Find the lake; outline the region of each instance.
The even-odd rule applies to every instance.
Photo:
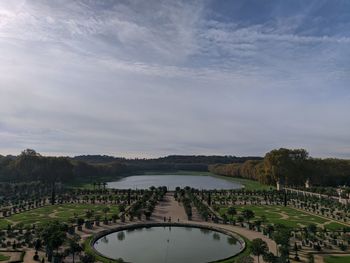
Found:
[[[242,248],[242,244],[235,238],[217,231],[194,227],[170,226],[154,226],[156,227],[140,228],[115,232],[107,235],[99,239],[95,242],[94,247],[98,252],[107,257],[113,259],[122,258],[125,262],[140,263],[152,263],[156,262],[179,263],[197,263],[210,262],[234,256],[240,252]]]
[[[106,183],[108,188],[123,189],[147,189],[152,186],[158,187],[159,186],[166,186],[170,190],[174,190],[178,186],[182,188],[188,186],[192,188],[201,189],[211,190],[216,189],[239,189],[243,187],[240,183],[209,175],[197,175],[175,174],[149,174],[145,175],[137,175],[125,177],[117,181],[110,182]]]

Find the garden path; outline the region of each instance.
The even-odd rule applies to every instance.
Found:
[[[260,238],[266,242],[269,248],[272,253],[276,254],[276,243],[272,240],[265,236],[261,233],[237,226],[230,225],[226,224],[218,224],[211,222],[206,222],[202,220],[196,210],[197,209],[193,209],[193,217],[191,221],[188,221],[183,206],[176,201],[173,196],[174,193],[168,192],[163,200],[157,205],[153,214],[151,220],[159,221],[163,221],[163,217],[166,216],[168,219],[169,215],[176,223],[178,217],[180,222],[190,223],[193,222],[206,226],[219,227],[236,233],[243,236],[249,240],[252,240],[256,238]],[[255,262],[258,262],[256,257],[254,257]],[[264,262],[261,258],[259,262]]]

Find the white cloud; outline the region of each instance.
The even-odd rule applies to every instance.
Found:
[[[346,115],[349,110],[349,93],[347,86],[349,79],[349,38],[341,33],[334,35],[299,34],[296,30],[302,26],[304,20],[300,17],[243,26],[236,21],[226,22],[213,20],[204,2],[155,1],[151,2],[133,1],[111,5],[101,1],[66,1],[61,4],[49,1],[20,1],[12,5],[0,4],[0,152],[15,153],[29,146],[43,153],[64,154],[99,153],[133,156],[156,156],[175,153],[260,155],[277,146],[306,147],[315,155],[325,156],[330,155],[350,157],[347,145],[350,124]]]

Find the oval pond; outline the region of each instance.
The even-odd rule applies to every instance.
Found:
[[[179,263],[199,263],[210,262],[231,257],[239,253],[243,248],[241,243],[233,237],[217,231],[195,227],[173,226],[153,226],[151,227],[136,228],[131,230],[123,230],[111,233],[98,239],[94,244],[94,248],[101,254],[109,258],[114,259],[122,258],[125,262],[140,263],[152,263],[156,262]]]

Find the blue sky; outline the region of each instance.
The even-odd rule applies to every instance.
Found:
[[[262,155],[272,149],[281,147],[306,148],[312,156],[350,158],[350,0],[328,0],[306,1],[302,0],[182,1],[127,1],[15,0],[0,2],[0,154],[15,154],[26,148],[33,148],[44,154],[62,155],[91,154],[106,154],[131,157],[150,157],[171,154],[211,154]]]

